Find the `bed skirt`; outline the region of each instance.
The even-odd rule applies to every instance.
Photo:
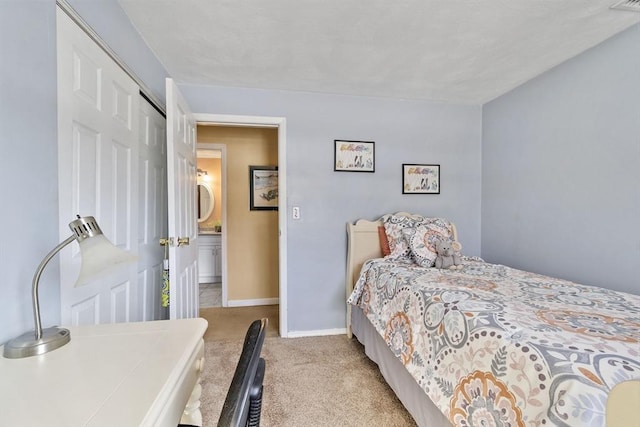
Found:
[[[359,307],[352,307],[351,314],[351,325],[353,333],[359,341],[364,346],[366,355],[377,364],[383,376],[398,398],[420,427],[452,427],[448,420],[433,403],[387,346],[384,340],[371,324]]]

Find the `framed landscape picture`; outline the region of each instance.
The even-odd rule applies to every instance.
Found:
[[[440,194],[440,165],[418,164],[402,164],[402,194]]]
[[[278,170],[277,166],[249,166],[249,178],[250,186],[249,190],[250,198],[250,210],[278,210]]]
[[[374,142],[366,141],[334,140],[334,171],[361,172],[375,172],[375,161]]]

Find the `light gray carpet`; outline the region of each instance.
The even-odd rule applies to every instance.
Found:
[[[335,336],[302,338],[291,338],[267,337],[264,344],[262,354],[266,361],[261,427],[332,426],[415,426],[414,422],[381,376],[376,365],[365,356],[362,347],[355,339],[351,340],[344,335]],[[215,426],[242,347],[243,336],[238,338],[205,340],[206,361],[202,379],[203,392],[202,399],[203,426]]]

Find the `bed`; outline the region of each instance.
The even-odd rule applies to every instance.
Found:
[[[347,224],[348,250],[346,286],[348,335],[354,334],[364,346],[366,354],[377,364],[386,380],[419,425],[428,427],[496,425],[511,426],[640,426],[640,296],[587,286],[485,262],[477,258],[464,258],[461,270],[440,270],[429,267],[409,238],[411,233],[429,226],[430,218],[400,212],[372,221],[363,219]],[[382,258],[381,228],[393,221],[401,223],[413,261],[390,256]],[[442,219],[448,228],[435,236],[457,241],[457,231],[454,224]],[[426,235],[421,239],[429,245]]]

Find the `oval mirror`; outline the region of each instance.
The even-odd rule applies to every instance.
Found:
[[[198,215],[198,222],[202,222],[209,218],[214,210],[215,200],[212,188],[207,184],[197,184]]]

